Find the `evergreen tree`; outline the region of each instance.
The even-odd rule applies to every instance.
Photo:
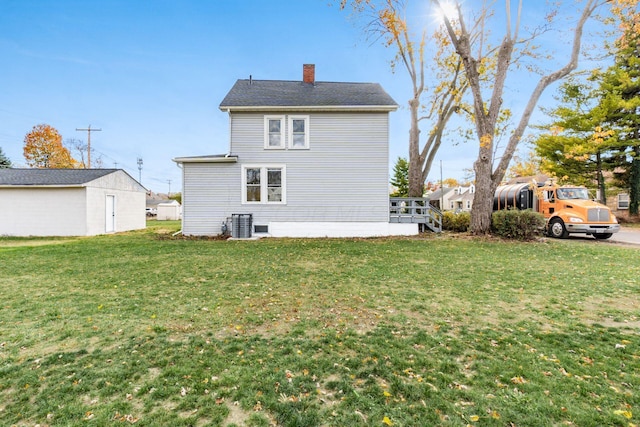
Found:
[[[395,191],[390,196],[397,197],[408,197],[409,191],[409,167],[408,162],[406,158],[398,157],[398,158],[394,167],[394,173],[393,178],[390,183],[395,187]]]
[[[615,133],[616,145],[613,150],[610,165],[619,186],[629,189],[630,202],[629,209],[630,214],[638,214],[640,206],[640,35],[635,32],[626,35],[625,43],[620,45],[615,57],[615,64],[604,72],[601,77],[601,98],[598,108],[598,115],[602,116],[602,124]]]
[[[10,160],[4,153],[1,147],[0,148],[0,168],[9,168],[13,165],[12,164]]]
[[[595,73],[590,80],[595,89],[585,83],[568,82],[561,87],[561,106],[549,112],[554,121],[547,128],[550,132],[539,137],[535,144],[536,153],[542,158],[542,170],[560,177],[567,177],[572,183],[590,186],[597,182],[602,201],[606,203],[603,171],[610,171],[615,185],[628,190],[630,197],[630,214],[637,214],[640,206],[640,35],[634,32],[626,36],[615,53],[615,63],[602,73]]]
[[[593,87],[598,81],[589,81],[579,82],[575,80],[571,80],[561,85],[559,96],[560,106],[547,112],[553,119],[552,123],[544,127],[547,131],[534,142],[535,152],[541,159],[540,169],[544,172],[575,184],[591,187],[597,186],[604,201],[604,183],[603,174],[610,149],[611,139],[611,132],[603,130],[600,126],[601,119],[595,112],[597,105],[597,90]]]

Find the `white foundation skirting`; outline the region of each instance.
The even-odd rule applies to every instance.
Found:
[[[372,222],[271,222],[268,227],[269,231],[268,235],[275,237],[330,237],[334,238],[353,237],[403,236],[417,235],[419,233],[418,224],[404,223]]]

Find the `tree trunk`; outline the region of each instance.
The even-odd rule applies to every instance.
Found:
[[[597,168],[596,172],[597,176],[597,183],[598,191],[600,194],[600,202],[606,205],[605,183],[602,170],[602,166],[601,153],[598,151],[596,155],[596,160]]]
[[[493,200],[495,191],[495,187],[492,182],[491,175],[491,163],[490,158],[483,160],[479,158],[474,164],[474,168],[476,176],[475,192],[471,214],[470,230],[472,234],[479,235],[490,232],[491,226],[491,220],[493,208]]]
[[[635,156],[631,162],[629,197],[630,195],[629,214],[632,215],[636,215],[639,213],[640,203],[640,157]]]
[[[408,195],[410,197],[422,197],[423,193],[424,180],[422,178],[422,160],[420,154],[420,149],[419,145],[420,139],[420,131],[418,123],[419,98],[414,98],[409,101],[411,122],[409,136],[409,169],[408,178],[409,182]]]

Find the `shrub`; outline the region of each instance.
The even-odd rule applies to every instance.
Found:
[[[532,240],[543,235],[545,224],[545,218],[540,214],[531,210],[501,210],[492,213],[492,232],[496,235],[505,238],[521,240]]]
[[[443,230],[446,230],[460,232],[465,232],[469,230],[470,224],[470,212],[462,212],[456,213],[448,211],[443,213],[443,225],[442,223]]]

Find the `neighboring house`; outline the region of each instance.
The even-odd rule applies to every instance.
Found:
[[[244,224],[250,223],[252,233],[281,237],[336,237],[417,234],[418,224],[389,224],[388,174],[389,170],[389,113],[397,109],[395,101],[377,83],[342,83],[315,81],[315,66],[304,65],[302,81],[254,80],[250,78],[237,81],[221,103],[220,109],[229,114],[229,150],[228,154],[174,158],[183,171],[183,209],[182,232],[186,235],[216,235],[229,228],[231,217],[240,218]]]
[[[429,202],[431,205],[437,208],[442,211],[446,210],[441,206],[448,207],[450,203],[450,198],[455,195],[452,187],[441,187],[428,194]]]
[[[473,204],[473,200],[475,192],[475,185],[472,184],[466,187],[461,186],[453,187],[446,187],[436,190],[429,195],[430,204],[438,208],[443,211],[452,211],[459,212],[464,211],[466,212],[471,211]]]
[[[87,236],[145,228],[145,205],[146,189],[122,169],[0,169],[0,235],[15,236]]]
[[[458,186],[454,188],[453,195],[449,199],[448,205],[445,205],[445,210],[452,210],[458,212],[470,212],[472,208],[473,204],[473,200],[475,193],[475,185],[472,184],[467,187]]]
[[[607,197],[607,205],[611,210],[614,215],[619,218],[626,220],[630,219],[629,209],[630,203],[630,197],[628,192],[624,190],[620,190],[616,191],[613,191],[614,194]]]

